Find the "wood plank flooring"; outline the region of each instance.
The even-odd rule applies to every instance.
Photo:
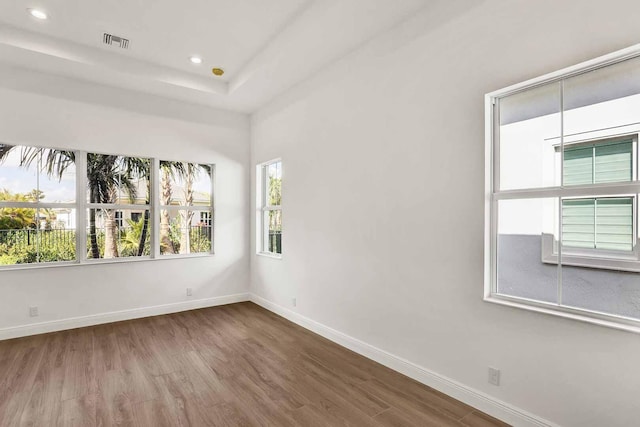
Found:
[[[236,304],[16,339],[0,341],[0,426],[310,426],[500,426],[507,425],[464,404],[322,338],[252,303]]]

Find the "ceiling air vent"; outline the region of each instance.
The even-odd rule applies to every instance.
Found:
[[[109,45],[117,45],[121,48],[126,49],[128,49],[129,45],[129,41],[128,39],[113,35],[112,34],[104,33],[103,38],[103,43]]]

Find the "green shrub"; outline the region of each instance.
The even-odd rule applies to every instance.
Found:
[[[41,262],[71,261],[76,259],[75,242],[75,231],[65,231],[61,230],[47,231],[41,231],[37,233],[32,230],[16,230],[10,240],[4,243],[0,244],[0,265],[23,264]]]

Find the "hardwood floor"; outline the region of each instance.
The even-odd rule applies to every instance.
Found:
[[[271,426],[499,426],[506,425],[466,405],[339,346],[251,303],[236,304],[10,340],[0,342],[0,426],[11,426]]]

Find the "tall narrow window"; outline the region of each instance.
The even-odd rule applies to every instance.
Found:
[[[281,205],[282,193],[282,162],[279,160],[276,160],[258,165],[258,195],[259,205],[257,215],[257,227],[259,235],[257,244],[259,253],[277,256],[281,256],[282,252],[282,209]]]
[[[75,261],[76,257],[76,184],[75,153],[71,151],[35,147],[0,144],[0,265],[32,264]]]
[[[214,212],[212,186],[214,169],[212,165],[185,162],[165,161],[160,161],[160,230],[159,238],[161,255],[167,255],[205,253],[213,253],[213,228]]]

